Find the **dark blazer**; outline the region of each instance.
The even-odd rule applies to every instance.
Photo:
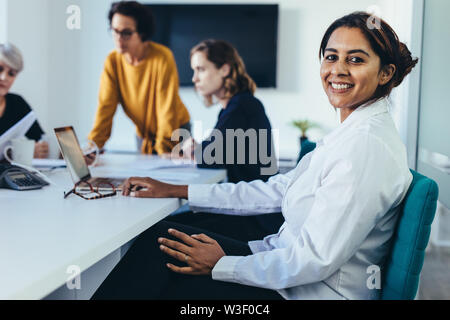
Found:
[[[276,161],[275,156],[271,154],[272,137],[271,132],[271,125],[265,113],[262,103],[249,92],[247,91],[235,95],[230,100],[225,109],[221,109],[215,129],[220,131],[223,138],[222,149],[222,156],[217,157],[224,160],[211,163],[206,161],[207,155],[212,155],[214,160],[218,155],[220,143],[216,142],[216,138],[213,133],[209,138],[202,142],[201,148],[203,157],[201,163],[197,157],[198,168],[222,168],[227,169],[228,182],[236,183],[242,181],[247,182],[260,179],[266,182],[272,175],[262,174],[261,169],[271,167],[269,161]],[[234,135],[227,136],[226,129],[241,129],[245,132],[250,129],[254,129],[256,139],[250,144],[251,139],[247,138],[239,143],[239,139]],[[245,155],[245,160],[243,164],[238,164],[239,156]],[[266,150],[262,150],[262,156],[260,156],[260,143],[264,143]],[[261,129],[265,129],[267,134],[263,137]],[[226,152],[232,150],[234,151],[234,157]],[[227,161],[227,156],[231,159],[234,161]],[[276,162],[272,165],[276,166]]]

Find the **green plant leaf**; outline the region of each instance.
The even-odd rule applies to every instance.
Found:
[[[319,127],[319,125],[315,123],[305,119],[303,120],[295,120],[291,122],[291,126],[292,125],[300,130],[302,134],[302,136],[305,136],[307,131],[312,128],[317,127]]]

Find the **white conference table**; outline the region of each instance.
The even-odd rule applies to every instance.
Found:
[[[36,191],[20,192],[0,188],[0,299],[88,299],[124,254],[124,248],[138,235],[182,206],[185,202],[178,199],[139,199],[120,196],[109,198],[87,201],[74,194],[63,200],[63,192],[71,189],[73,184],[68,171],[64,169],[59,169],[46,175],[56,184]],[[152,170],[143,170],[144,161],[151,161],[147,156],[107,154],[101,157],[100,166],[93,169],[93,176],[148,176],[160,179],[178,179],[170,182],[177,184],[202,183],[216,183],[226,179],[226,170],[209,170],[184,167]],[[77,271],[82,272],[78,279],[81,287],[70,291],[67,284]],[[133,168],[139,166],[139,171]]]

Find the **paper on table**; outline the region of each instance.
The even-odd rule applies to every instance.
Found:
[[[131,164],[133,169],[140,170],[153,170],[158,169],[175,168],[192,167],[196,166],[195,162],[190,160],[184,159],[177,160],[169,159],[165,159],[158,157],[152,157],[151,160],[145,159],[135,161]]]
[[[155,171],[157,172],[151,172],[149,173],[149,177],[157,180],[166,181],[172,181],[189,182],[193,182],[200,178],[200,174],[192,172],[173,172],[175,171],[169,172],[167,171],[163,172],[159,172]]]
[[[9,129],[2,135],[0,137],[0,160],[3,159],[3,151],[4,149],[12,139],[23,137],[31,127],[36,120],[36,116],[32,110],[28,114],[17,123]]]
[[[62,167],[66,167],[66,163],[64,160],[60,159],[33,159],[32,162],[32,166],[38,168],[49,168]]]

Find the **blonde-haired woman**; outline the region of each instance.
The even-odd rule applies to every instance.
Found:
[[[267,163],[266,158],[275,161],[271,153],[272,140],[271,133],[271,125],[265,113],[263,104],[254,95],[256,88],[256,84],[248,74],[243,61],[238,52],[231,44],[225,41],[210,39],[201,42],[191,50],[191,67],[194,73],[192,79],[197,93],[202,96],[207,107],[217,103],[222,106],[215,128],[215,132],[220,134],[223,139],[223,149],[219,156],[219,150],[214,156],[214,161],[208,161],[209,151],[212,147],[207,147],[215,142],[217,137],[213,135],[198,145],[191,139],[191,143],[194,147],[189,148],[189,143],[184,145],[183,151],[189,150],[187,157],[194,158],[194,149],[201,148],[201,157],[196,157],[200,152],[195,152],[198,168],[227,168],[228,182],[234,182],[260,180],[267,181],[277,170],[273,163]],[[227,130],[242,130],[246,132],[253,129],[257,134],[252,146],[250,140],[238,145],[239,141],[233,137],[227,135]],[[266,149],[267,153],[261,156],[259,151],[260,143],[266,143]],[[251,161],[250,152],[257,152],[257,161]],[[245,155],[245,161],[238,161],[238,153]],[[234,150],[234,156],[227,155],[228,150]],[[274,173],[267,170],[270,166],[275,167]],[[265,138],[267,141],[258,141]]]
[[[10,89],[14,83],[18,74],[22,71],[24,66],[22,54],[17,47],[9,43],[4,44],[0,44],[0,136],[17,123],[31,111],[31,108],[25,100],[20,96],[15,94],[9,93]],[[36,158],[44,158],[48,157],[48,143],[44,141],[40,141],[44,133],[37,120],[35,122],[27,132],[26,135],[27,139],[36,140],[34,156]]]
[[[207,106],[213,105],[213,97],[216,96],[220,103],[225,104],[235,95],[244,91],[248,91],[253,95],[257,88],[255,83],[252,78],[248,75],[243,61],[236,49],[227,41],[210,39],[203,41],[191,49],[191,61],[194,72],[193,81],[199,94],[203,95]],[[214,72],[218,81],[211,84],[209,88],[204,88],[200,82],[205,78],[201,76],[203,71],[210,71],[215,69],[219,72]],[[215,66],[210,69],[205,59],[209,62]],[[207,90],[212,87],[216,90]]]

